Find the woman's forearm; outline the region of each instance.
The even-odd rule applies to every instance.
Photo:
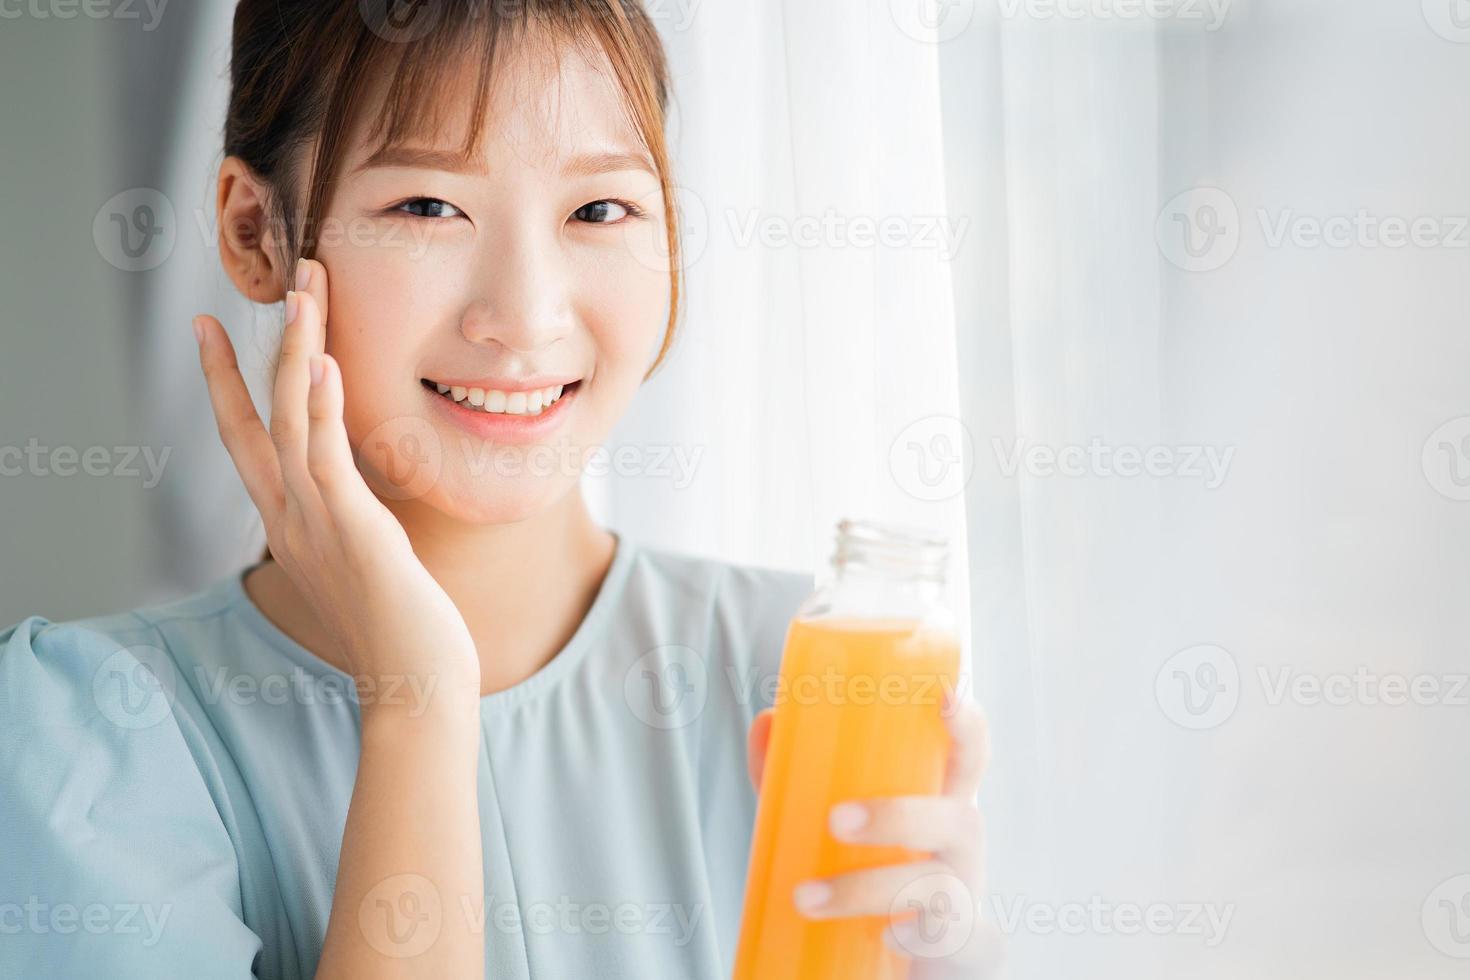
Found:
[[[480,733],[477,704],[435,702],[416,718],[401,706],[363,706],[362,751],[345,829],[330,920],[317,975],[320,980],[378,980],[382,978],[481,977],[484,969],[483,865],[477,797],[477,767]]]

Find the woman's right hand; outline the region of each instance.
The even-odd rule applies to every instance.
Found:
[[[217,319],[196,317],[201,359],[221,437],[264,521],[270,549],[337,643],[348,670],[361,682],[423,679],[431,701],[411,713],[364,703],[356,781],[345,824],[330,918],[315,976],[323,980],[483,975],[483,873],[476,776],[479,745],[479,664],[472,638],[457,608],[415,555],[404,528],[371,490],[358,470],[343,422],[343,387],[337,364],[324,350],[328,284],[323,264],[304,260],[297,267],[298,290],[289,294],[286,323],[268,433],[255,410],[229,340]],[[391,911],[411,905],[428,916],[404,935],[394,927]]]
[[[403,526],[374,493],[358,471],[343,421],[343,387],[339,366],[324,350],[328,297],[328,274],[320,262],[302,259],[297,267],[298,290],[287,294],[287,320],[275,379],[269,432],[255,409],[228,336],[217,318],[203,314],[193,321],[219,434],[263,519],[270,551],[338,644],[348,672],[367,684],[418,678],[434,686],[419,688],[467,707],[479,701],[480,676],[475,647],[461,613],[415,555]]]

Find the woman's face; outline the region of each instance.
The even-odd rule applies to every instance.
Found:
[[[345,393],[344,421],[364,475],[383,497],[429,507],[475,524],[519,521],[546,507],[576,485],[587,450],[599,446],[632,397],[657,352],[667,321],[670,283],[660,182],[630,120],[610,65],[591,63],[568,46],[558,59],[522,44],[499,64],[475,163],[464,169],[451,158],[467,137],[475,73],[466,66],[460,97],[431,141],[412,140],[409,148],[370,160],[365,121],[357,129],[320,234],[317,256],[329,272],[327,351],[340,363]]]

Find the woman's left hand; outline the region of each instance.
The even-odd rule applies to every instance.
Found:
[[[797,890],[797,906],[804,915],[814,919],[885,916],[893,919],[883,938],[890,948],[913,961],[910,980],[976,980],[991,975],[998,965],[1002,946],[997,929],[979,917],[984,874],[983,821],[976,797],[989,756],[988,730],[983,715],[974,704],[957,701],[946,691],[943,713],[953,742],[941,794],[840,801],[829,814],[829,831],[836,839],[853,844],[896,846],[934,854],[931,860],[879,867],[803,883]],[[748,738],[750,777],[759,790],[774,711],[766,708],[754,719]]]

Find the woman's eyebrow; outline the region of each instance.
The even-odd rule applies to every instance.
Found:
[[[642,170],[657,177],[651,162],[644,154],[621,152],[606,152],[576,156],[563,165],[562,172],[564,176],[590,176],[607,173]]]
[[[375,168],[409,168],[438,170],[450,173],[489,177],[489,169],[479,156],[467,159],[459,152],[438,149],[395,146],[382,148],[357,165],[351,173],[356,174]],[[560,172],[566,177],[582,177],[624,171],[643,171],[657,177],[654,167],[646,155],[628,152],[603,152],[575,156],[566,161]]]
[[[357,165],[351,173],[355,174],[377,168],[407,168],[440,170],[445,172],[484,176],[489,176],[488,168],[479,156],[467,159],[459,152],[427,148],[417,148],[398,146],[383,147]]]

